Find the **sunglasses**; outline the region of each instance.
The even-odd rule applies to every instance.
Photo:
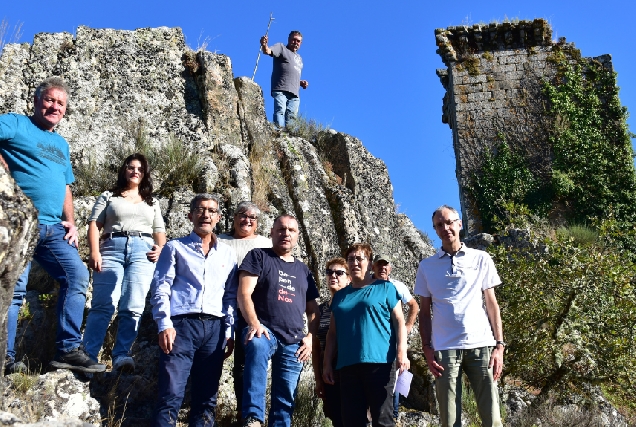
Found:
[[[325,272],[328,277],[334,274],[339,277],[346,274],[346,271],[344,270],[336,270],[326,269],[326,271]]]

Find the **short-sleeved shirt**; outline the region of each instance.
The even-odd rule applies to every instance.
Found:
[[[145,202],[133,203],[120,196],[113,196],[111,191],[106,191],[99,196],[93,208],[89,221],[94,221],[104,224],[103,232],[106,233],[126,231],[137,231],[147,233],[165,233],[165,227],[158,202],[155,199],[152,207]]]
[[[354,288],[351,284],[340,290],[334,295],[331,308],[336,324],[338,356],[337,369],[359,363],[391,363],[395,360],[396,352],[397,333],[391,321],[391,313],[399,299],[398,293],[392,282],[381,280],[376,281],[362,288]]]
[[[285,91],[290,92],[298,98],[299,92],[301,73],[303,66],[303,62],[301,56],[297,53],[290,50],[282,43],[278,43],[270,48],[272,52],[273,60],[273,69],[271,77],[271,91]]]
[[[460,349],[469,349],[495,345],[494,335],[483,303],[483,291],[498,286],[501,282],[492,259],[489,254],[483,251],[469,248],[463,246],[452,258],[442,249],[432,256],[421,261],[416,274],[415,294],[432,299],[432,345],[435,350]]]
[[[237,254],[237,262],[240,267],[243,260],[249,251],[255,248],[272,248],[272,242],[270,238],[259,235],[252,239],[237,239],[229,234],[221,234],[217,237],[225,242],[225,243],[234,248]]]
[[[287,262],[280,258],[271,248],[257,248],[248,252],[239,269],[258,276],[257,283],[252,296],[255,312],[260,322],[274,333],[285,345],[300,342],[304,335],[304,325],[303,314],[305,313],[307,301],[315,300],[319,295],[314,278],[307,266],[302,262],[296,259],[292,262]]]
[[[410,302],[413,298],[408,288],[405,283],[401,282],[402,281],[395,280],[389,277],[389,280],[393,283],[396,288],[398,292],[399,297],[403,304],[406,304]]]
[[[66,140],[56,132],[43,130],[34,124],[31,117],[13,113],[0,115],[0,153],[8,165],[11,175],[23,192],[31,199],[39,214],[38,219],[41,224],[52,225],[61,222],[64,202],[66,197],[66,186],[75,181],[70,160],[69,146]]]

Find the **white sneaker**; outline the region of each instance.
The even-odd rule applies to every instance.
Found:
[[[112,371],[119,371],[123,373],[134,373],[135,365],[134,361],[132,357],[126,356],[119,356],[114,359],[113,364]]]

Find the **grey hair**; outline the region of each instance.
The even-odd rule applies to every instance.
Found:
[[[58,76],[51,76],[42,81],[38,86],[35,91],[35,97],[39,100],[42,93],[52,88],[61,89],[68,97],[70,89],[64,80],[64,79]]]
[[[435,215],[442,212],[444,210],[448,210],[458,215],[458,217],[460,216],[458,211],[454,208],[448,205],[442,205],[436,209],[433,213],[432,218],[433,221],[435,216]]]
[[[207,201],[212,200],[216,202],[219,209],[221,204],[221,198],[219,194],[200,193],[193,198],[190,203],[190,213],[193,213],[197,206],[200,201]]]
[[[298,220],[294,215],[285,213],[278,216],[274,219],[273,224],[274,225],[279,221],[284,218],[288,218],[292,219],[298,223],[300,222]]]
[[[250,201],[241,201],[237,206],[236,211],[235,209],[235,214],[245,213],[250,211],[254,212],[256,216],[260,216],[261,212],[257,205],[254,203]]]

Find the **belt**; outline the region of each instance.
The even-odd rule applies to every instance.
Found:
[[[172,316],[171,317],[172,320],[184,319],[205,320],[220,320],[224,318],[222,317],[217,316],[213,315],[204,313],[187,313],[189,314],[184,314]]]
[[[145,233],[137,231],[123,231],[119,232],[116,232],[106,233],[101,236],[101,239],[105,240],[106,239],[111,239],[114,237],[131,237],[129,236],[138,237],[148,237],[152,238],[154,236],[150,233]]]

